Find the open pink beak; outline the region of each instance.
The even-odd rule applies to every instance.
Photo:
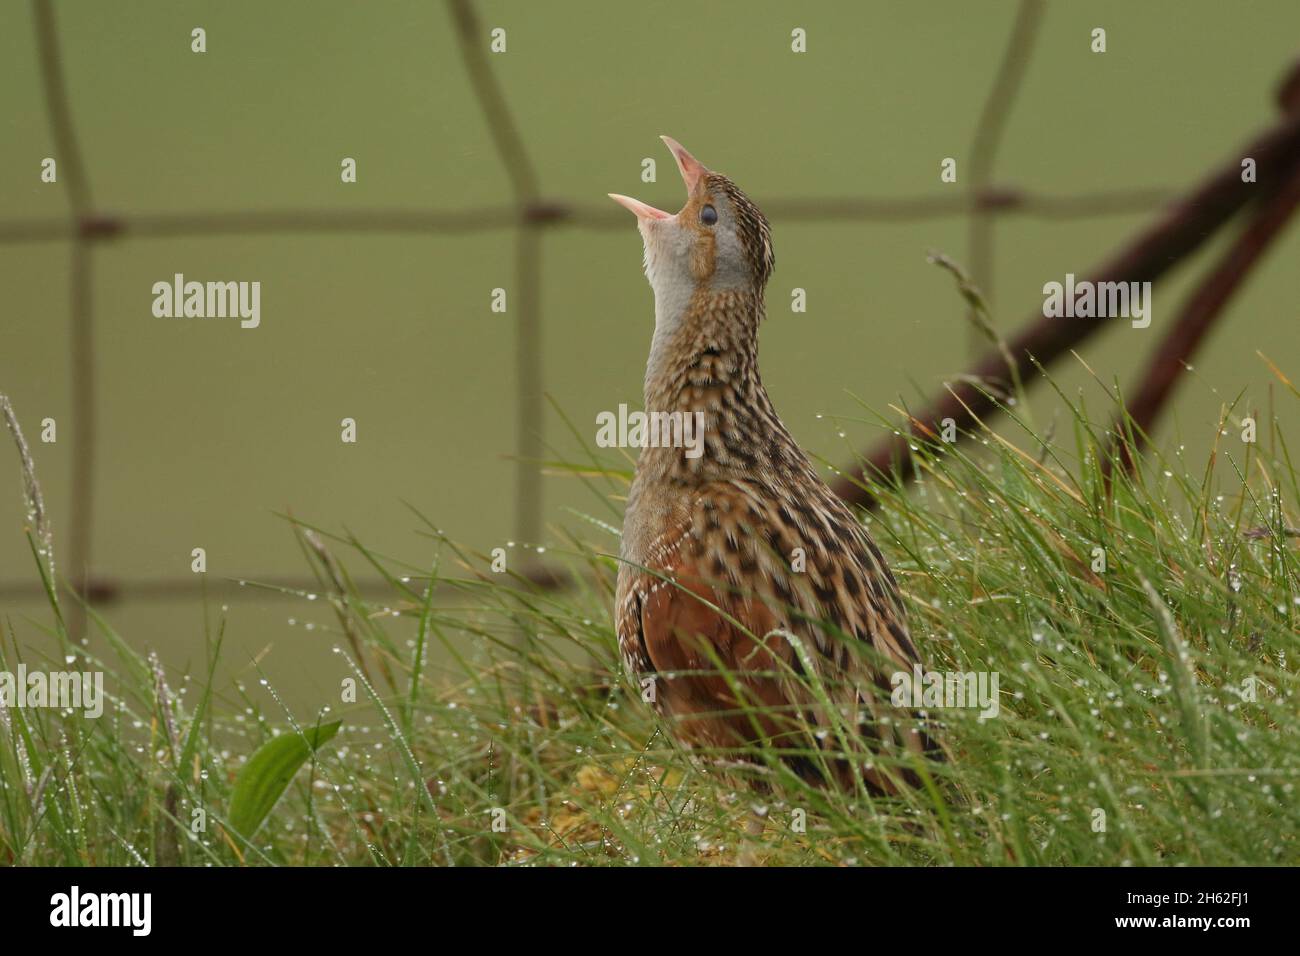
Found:
[[[640,219],[670,219],[674,216],[631,197],[619,194],[609,193],[609,197],[628,209]]]
[[[687,189],[688,197],[694,194],[697,186],[708,170],[691,155],[680,143],[668,136],[660,137],[671,151]],[[628,196],[610,193],[610,197],[628,209],[641,220],[671,219],[675,216]]]
[[[700,181],[709,171],[685,149],[679,142],[665,135],[660,138],[669,148],[675,159],[689,196],[693,195]]]

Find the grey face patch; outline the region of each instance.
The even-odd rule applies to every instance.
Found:
[[[761,290],[770,278],[775,264],[769,224],[762,212],[731,180],[721,174],[710,173],[706,179],[707,187],[713,195],[726,198],[720,213],[720,226],[726,223],[730,228],[726,230],[727,238],[733,238],[738,249],[725,251],[740,260],[754,285]],[[723,251],[721,243],[718,251],[720,263]]]
[[[770,278],[775,262],[769,224],[762,212],[731,180],[721,174],[708,173],[703,182],[707,199],[717,213],[717,221],[711,224],[699,222],[699,205],[682,214],[694,217],[689,221],[678,219],[643,219],[639,224],[645,247],[645,272],[657,294],[681,291],[678,287],[693,287],[697,278],[691,274],[692,251],[700,241],[700,229],[710,234],[713,242],[713,271],[708,284],[715,289],[763,290]]]

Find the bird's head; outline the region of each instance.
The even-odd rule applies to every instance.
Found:
[[[646,274],[657,295],[668,290],[675,291],[702,287],[762,291],[775,265],[769,226],[762,212],[730,179],[706,168],[680,144],[668,136],[662,137],[675,159],[687,190],[687,203],[677,214],[670,214],[632,198],[616,194],[609,195],[636,215],[644,244]]]

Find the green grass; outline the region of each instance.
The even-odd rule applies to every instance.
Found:
[[[0,863],[94,865],[721,864],[1296,864],[1300,817],[1296,660],[1300,600],[1293,528],[1300,488],[1281,437],[1262,428],[1259,444],[1243,444],[1234,412],[1227,409],[1214,466],[1150,452],[1139,475],[1104,482],[1105,428],[1067,401],[1072,425],[1050,441],[1013,416],[941,450],[923,445],[903,487],[875,486],[883,504],[869,525],[900,579],[917,643],[932,670],[998,672],[1002,712],[983,721],[970,709],[937,712],[947,762],[925,766],[927,785],[893,800],[812,788],[767,759],[750,774],[722,771],[672,746],[620,672],[611,619],[618,519],[628,474],[605,459],[558,468],[592,486],[592,515],[571,516],[563,547],[532,558],[566,569],[572,586],[547,593],[447,540],[420,516],[434,560],[420,568],[372,551],[355,538],[292,524],[337,616],[336,643],[356,678],[356,702],[334,700],[316,714],[264,709],[239,685],[212,686],[223,638],[219,617],[206,635],[207,672],[170,674],[96,614],[91,617],[111,655],[66,666],[104,669],[111,702],[99,720],[53,710],[9,709],[0,721]],[[13,669],[24,646],[29,667],[63,668],[63,659],[89,654],[68,640],[37,515],[28,531],[37,570],[51,593],[49,619],[38,623],[5,620],[0,669]],[[240,771],[271,739],[299,736],[253,762],[292,775],[283,796],[263,778],[259,792],[235,794]],[[379,573],[392,588],[382,601],[364,599],[350,582]],[[1094,571],[1095,548],[1104,549],[1105,570]]]

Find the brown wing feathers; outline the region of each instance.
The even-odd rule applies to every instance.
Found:
[[[630,668],[655,677],[655,705],[685,745],[712,749],[737,747],[757,741],[798,750],[817,740],[837,747],[826,731],[830,721],[803,680],[801,661],[785,635],[793,634],[815,651],[817,674],[845,715],[859,714],[862,733],[883,743],[894,738],[879,698],[887,695],[889,684],[882,661],[910,670],[916,654],[904,627],[893,617],[894,604],[854,550],[807,547],[803,569],[796,572],[778,549],[789,551],[814,538],[795,529],[774,527],[756,502],[766,497],[755,487],[709,488],[696,497],[688,523],[663,532],[670,545],[651,549],[659,566],[627,570],[619,626]],[[870,770],[865,778],[880,791],[893,789],[886,775]],[[792,755],[788,762],[807,777],[813,774],[814,761]],[[824,536],[844,515],[815,523]],[[877,655],[857,654],[850,641],[873,646]],[[852,540],[857,529],[851,525],[834,529]],[[849,771],[839,765],[836,777]]]

